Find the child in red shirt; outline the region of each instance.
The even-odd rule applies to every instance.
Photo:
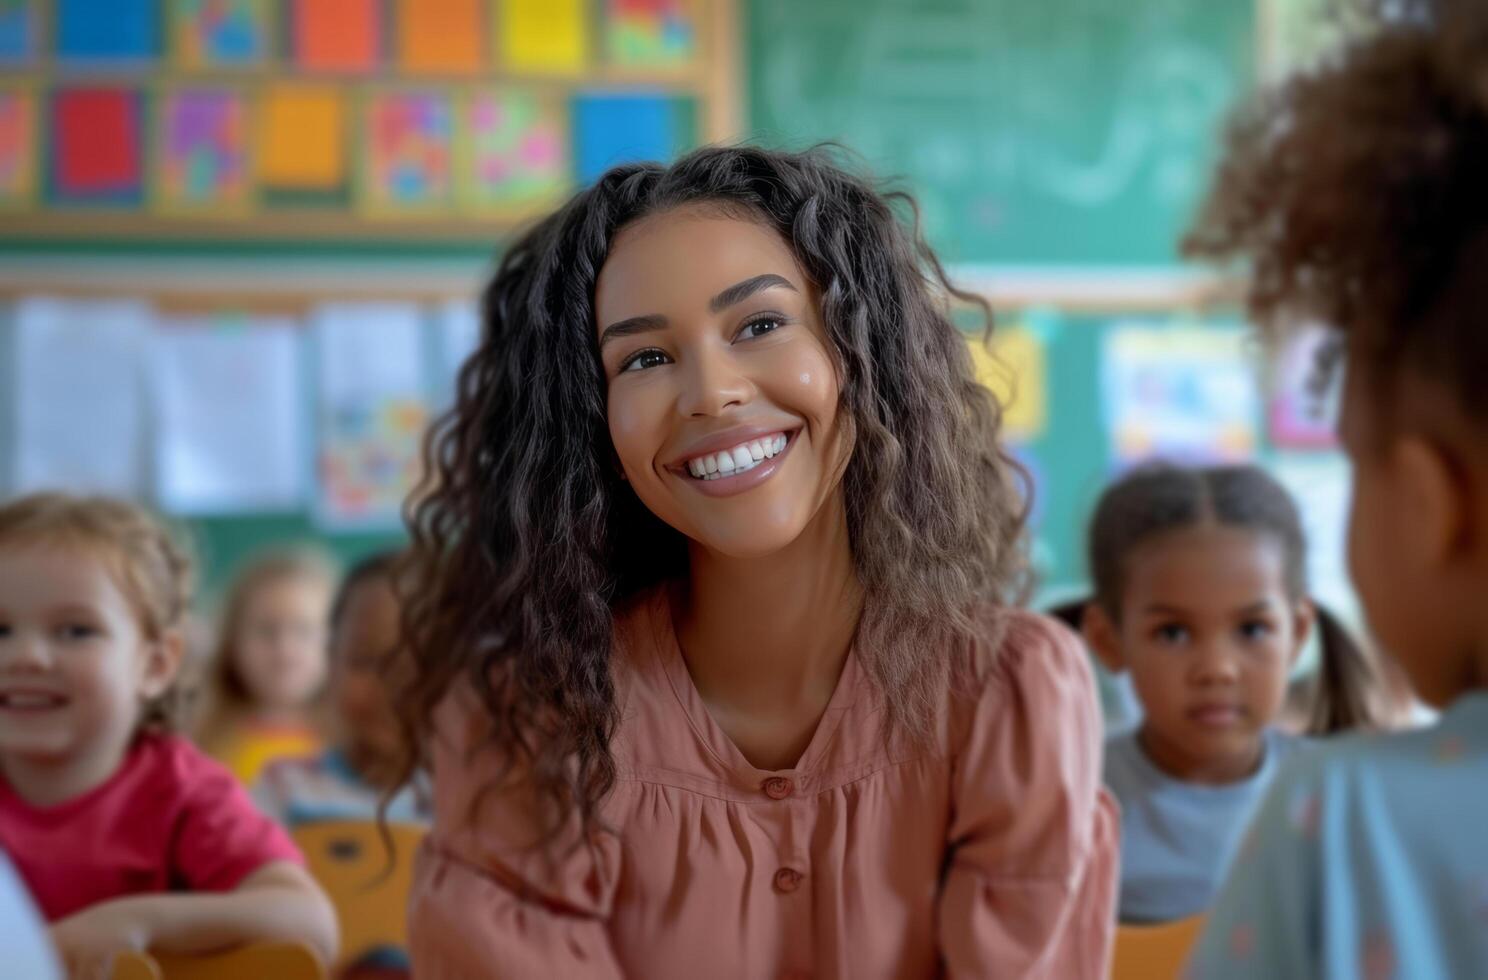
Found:
[[[162,526],[137,507],[114,501],[42,493],[0,507],[0,841],[52,926],[52,935],[72,976],[107,976],[113,956],[122,950],[204,951],[256,940],[304,941],[329,960],[336,946],[335,915],[286,834],[256,810],[230,773],[168,730],[168,709],[183,651],[180,628],[189,598],[189,562]]]

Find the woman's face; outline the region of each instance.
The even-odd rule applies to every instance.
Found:
[[[645,505],[663,521],[711,551],[735,557],[758,557],[776,552],[795,540],[839,485],[849,450],[837,423],[839,388],[813,288],[786,242],[764,224],[722,216],[709,208],[687,207],[657,213],[628,226],[617,235],[596,287],[596,335],[607,381],[609,429],[624,475]]]

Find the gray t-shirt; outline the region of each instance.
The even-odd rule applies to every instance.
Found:
[[[1181,782],[1158,769],[1141,748],[1134,730],[1109,737],[1105,747],[1104,781],[1121,805],[1121,869],[1119,919],[1128,923],[1155,923],[1182,919],[1206,911],[1218,892],[1231,856],[1281,762],[1305,741],[1269,728],[1264,736],[1265,754],[1257,773],[1239,782],[1219,786]]]

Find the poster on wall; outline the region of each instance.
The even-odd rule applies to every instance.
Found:
[[[144,420],[142,379],[146,344],[154,313],[148,305],[138,300],[77,300],[27,296],[16,306],[14,412],[16,423],[14,482],[17,493],[51,488],[76,493],[100,493],[136,498],[143,493]]]
[[[1279,447],[1289,449],[1329,449],[1337,446],[1336,425],[1341,378],[1331,376],[1329,363],[1338,352],[1327,331],[1319,327],[1296,332],[1279,348],[1274,361],[1268,419],[1271,439]]]
[[[318,308],[313,316],[318,388],[317,425],[318,433],[316,519],[326,529],[390,529],[399,525],[401,504],[419,479],[421,441],[430,415],[424,388],[424,341],[420,307],[410,303],[329,303]]]
[[[1115,464],[1118,469],[1156,458],[1191,464],[1243,461],[1257,452],[1259,407],[1258,374],[1250,356],[1244,329],[1214,324],[1125,322],[1112,325],[1103,338],[1101,377],[1103,413]]]
[[[181,514],[218,514],[298,509],[304,504],[307,463],[301,405],[301,333],[290,317],[219,316],[168,319],[152,336],[150,364],[154,405],[154,467],[157,497],[167,510]]]
[[[977,380],[993,392],[1002,408],[1003,435],[1012,442],[1025,443],[1041,439],[1048,425],[1048,366],[1044,324],[998,327],[994,332],[990,350],[981,335],[968,335]]]

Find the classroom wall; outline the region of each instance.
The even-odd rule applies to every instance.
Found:
[[[1307,492],[1321,586],[1348,601],[1341,570],[1342,492],[1347,477],[1337,453],[1285,414],[1278,425],[1268,383],[1279,376],[1282,402],[1293,405],[1297,380],[1239,341],[1243,327],[1232,307],[1206,305],[1203,274],[1180,266],[1175,244],[1198,199],[1226,106],[1250,88],[1277,50],[1308,41],[1291,21],[1274,17],[1273,4],[1133,0],[948,0],[911,6],[889,0],[661,4],[650,21],[622,23],[613,4],[490,0],[475,54],[414,20],[417,4],[367,0],[381,42],[363,51],[302,50],[297,37],[347,44],[298,20],[294,1],[271,5],[279,20],[261,39],[264,62],[248,73],[193,63],[224,42],[203,25],[181,25],[172,5],[130,0],[123,9],[155,11],[154,33],[126,31],[110,42],[75,35],[93,5],[82,0],[21,4],[34,21],[30,54],[16,57],[16,30],[0,18],[0,133],[24,94],[41,115],[30,176],[7,170],[0,134],[0,478],[9,489],[25,484],[23,439],[36,413],[19,374],[38,361],[24,352],[17,316],[50,318],[63,346],[102,338],[103,307],[76,307],[77,299],[119,299],[147,304],[144,324],[113,323],[121,351],[131,330],[167,339],[139,358],[134,492],[184,515],[200,542],[211,588],[258,546],[316,538],[344,561],[399,541],[395,511],[386,505],[413,443],[408,437],[446,397],[459,342],[469,331],[470,297],[488,272],[501,240],[568,189],[626,155],[664,156],[708,138],[743,137],[793,147],[831,138],[917,199],[925,233],[950,265],[953,278],[993,299],[999,318],[998,354],[1019,376],[1015,392],[994,366],[986,379],[1009,399],[1014,450],[1035,476],[1034,557],[1046,595],[1078,589],[1085,575],[1080,543],[1086,513],[1104,481],[1150,451],[1194,459],[1261,458]],[[222,418],[216,431],[173,420],[169,466],[161,461],[160,420],[213,386],[181,384],[185,364],[227,377],[235,356],[265,366],[293,361],[295,381],[272,397],[252,388],[300,440],[285,482],[299,485],[267,502],[217,501],[171,490],[169,477],[189,482],[192,442],[257,424],[253,411]],[[334,164],[293,152],[294,127],[252,128],[249,180],[218,160],[208,191],[236,205],[191,214],[192,182],[170,168],[160,127],[185,90],[234,90],[256,111],[305,114],[304,85],[336,92],[346,133]],[[123,200],[90,200],[86,173],[62,172],[57,98],[100,80],[136,87],[149,122],[141,122],[137,188]],[[434,123],[400,122],[438,144],[439,120],[451,125],[445,179],[399,186],[370,122],[400,106]],[[505,161],[501,135],[477,128],[476,96],[492,90],[504,107],[530,113],[507,136],[548,146],[518,181],[514,176],[476,180],[472,144]],[[385,377],[384,390],[362,390],[345,375],[379,374],[374,362],[332,370],[369,349],[413,343],[420,363],[412,378]],[[140,57],[101,75],[88,63],[60,54],[65,43],[140,45]],[[359,515],[335,487],[381,493],[382,505]],[[334,70],[315,58],[366,59],[366,70]],[[56,295],[74,306],[40,311],[26,297]],[[541,17],[570,11],[568,26],[539,30]],[[386,331],[381,345],[357,344],[357,331]],[[199,28],[196,48],[182,47],[182,31]],[[428,98],[404,106],[390,95],[411,92]],[[399,463],[367,459],[390,445]],[[194,349],[182,330],[210,334]],[[1214,381],[1184,382],[1186,368]]]

